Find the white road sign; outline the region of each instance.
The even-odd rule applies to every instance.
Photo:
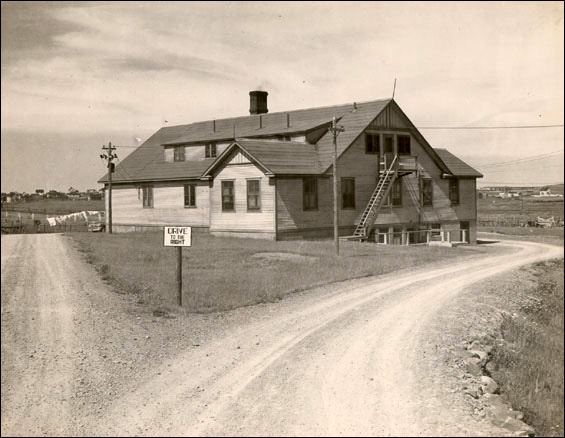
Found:
[[[164,246],[191,246],[191,227],[181,226],[164,226]]]

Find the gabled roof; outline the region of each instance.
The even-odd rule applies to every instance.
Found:
[[[364,131],[371,122],[389,106],[395,110],[409,127],[420,143],[444,173],[453,173],[450,168],[413,125],[394,101],[389,99],[324,107],[232,118],[161,128],[138,148],[116,166],[113,182],[134,182],[168,180],[198,179],[207,171],[216,159],[212,158],[179,162],[166,162],[163,146],[196,143],[204,143],[208,141],[233,141],[235,132],[238,138],[236,143],[259,161],[263,161],[273,174],[323,174],[331,168],[333,157],[333,137],[328,131],[321,136],[315,145],[300,143],[253,139],[248,138],[275,135],[287,135],[293,133],[306,133],[330,123],[334,116],[345,130],[337,136],[338,157],[342,155]],[[470,177],[482,175],[449,153],[446,159],[451,162],[454,170]],[[103,184],[108,181],[107,174],[98,181]],[[223,154],[216,160],[220,161]]]
[[[238,139],[229,146],[207,170],[203,173],[202,177],[209,177],[232,153],[235,148],[239,148],[242,150],[261,167],[266,174],[275,175],[299,175],[310,174],[314,175],[320,173],[317,161],[316,149],[314,145],[295,142],[270,140],[248,139]]]
[[[448,168],[450,173],[454,176],[459,177],[463,177],[480,178],[484,176],[479,172],[473,168],[445,149],[439,148],[434,148],[435,151]]]

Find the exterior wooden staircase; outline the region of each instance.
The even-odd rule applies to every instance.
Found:
[[[394,182],[398,176],[398,157],[396,155],[387,169],[386,164],[383,169],[382,163],[379,164],[380,168],[380,177],[377,185],[374,190],[368,203],[357,225],[353,235],[340,237],[343,240],[364,240],[368,239],[368,231],[373,224],[384,201],[390,192],[391,189]]]

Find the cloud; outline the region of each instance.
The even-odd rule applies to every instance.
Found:
[[[122,131],[129,140],[140,126],[150,132],[160,127],[164,119],[174,124],[246,114],[248,110],[248,92],[260,85],[269,92],[269,111],[275,111],[359,101],[391,96],[394,79],[398,78],[396,99],[416,125],[527,124],[540,120],[559,124],[563,119],[563,6],[544,2],[506,3],[404,2],[87,2],[31,2],[25,5],[14,2],[2,2],[2,129],[31,129],[38,132],[92,133]],[[530,154],[534,145],[542,152],[560,147],[563,133],[515,133],[423,132],[435,147],[448,146],[452,151],[486,158],[496,151],[518,156]]]

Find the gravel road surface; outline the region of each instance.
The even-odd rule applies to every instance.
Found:
[[[2,236],[2,400],[1,421],[2,435],[244,435],[267,436],[293,435],[400,436],[435,435],[496,435],[502,432],[458,407],[458,400],[444,396],[445,388],[430,384],[426,369],[442,367],[433,353],[422,349],[434,332],[430,327],[443,309],[473,284],[536,261],[563,256],[563,247],[519,241],[503,241],[468,259],[347,282],[293,296],[278,303],[256,306],[218,315],[179,316],[170,320],[152,317],[150,310],[110,290],[70,243],[67,237],[55,234]]]

